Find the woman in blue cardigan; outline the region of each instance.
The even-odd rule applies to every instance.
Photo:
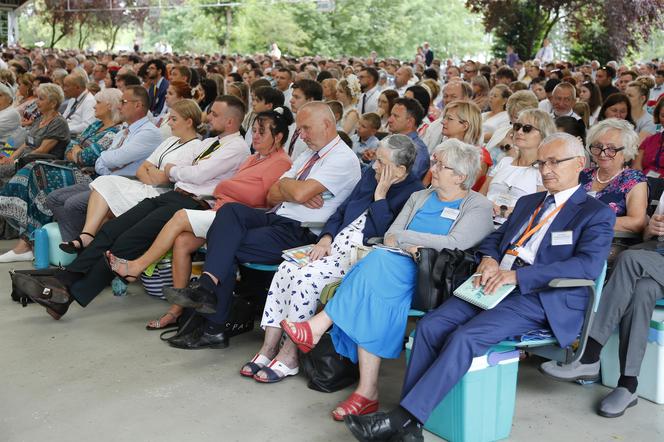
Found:
[[[310,263],[302,267],[286,261],[281,264],[273,279],[268,293],[261,324],[265,331],[264,343],[260,350],[241,370],[241,374],[265,383],[276,382],[298,372],[296,346],[289,340],[279,349],[282,332],[279,323],[283,320],[298,322],[307,320],[315,314],[318,299],[323,288],[328,284],[340,280],[351,267],[350,257],[352,244],[365,244],[369,238],[383,236],[412,193],[423,189],[422,183],[410,172],[417,153],[415,146],[406,135],[393,135],[384,139],[377,150],[373,168],[366,169],[350,196],[328,220],[309,255]]]

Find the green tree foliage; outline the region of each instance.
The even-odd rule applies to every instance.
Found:
[[[244,53],[264,52],[271,42],[277,42],[284,52],[292,55],[317,54],[328,56],[351,55],[368,55],[373,49],[381,56],[413,57],[416,46],[428,39],[438,56],[447,56],[465,54],[477,54],[486,49],[485,36],[481,28],[481,18],[465,9],[462,0],[450,0],[440,3],[423,0],[398,1],[388,0],[367,0],[360,2],[349,0],[337,0],[335,10],[331,12],[321,12],[317,10],[315,2],[270,2],[263,0],[246,0],[234,12],[234,28],[230,46],[232,51]],[[210,10],[210,13],[219,15],[222,11]]]
[[[496,39],[493,51],[499,56],[503,56],[506,45],[512,45],[522,59],[533,58],[544,39],[556,25],[562,25],[567,33],[573,60],[580,61],[595,58],[605,61],[609,59],[619,60],[629,51],[634,51],[649,38],[652,31],[661,29],[664,6],[664,0],[467,0],[466,5],[472,12],[483,13],[485,30],[493,33]]]

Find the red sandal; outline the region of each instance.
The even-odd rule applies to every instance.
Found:
[[[339,403],[337,406],[332,412],[333,419],[336,421],[343,421],[345,415],[363,415],[373,413],[379,410],[379,404],[378,400],[370,400],[359,394],[354,392],[345,400]],[[345,414],[340,414],[336,412],[336,408],[344,409]]]
[[[281,327],[288,336],[301,352],[306,354],[312,350],[315,345],[313,342],[313,334],[310,326],[308,322],[290,323],[283,319],[280,323]],[[291,325],[295,328],[295,333],[291,329]]]

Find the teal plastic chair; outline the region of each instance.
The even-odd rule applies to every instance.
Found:
[[[606,276],[607,266],[606,261],[599,276],[594,280],[557,278],[549,282],[549,287],[554,288],[563,288],[588,287],[589,291],[589,300],[585,315],[584,322],[578,341],[578,345],[576,349],[572,346],[562,348],[554,337],[521,342],[522,341],[508,340],[504,341],[499,345],[511,345],[520,349],[527,349],[529,352],[548,359],[557,361],[562,364],[569,364],[575,362],[580,359],[584,352],[591,327],[601,299],[602,291]]]

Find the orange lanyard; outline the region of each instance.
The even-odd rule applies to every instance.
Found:
[[[543,202],[536,210],[532,216],[528,225],[525,231],[521,237],[511,249],[506,252],[514,255],[516,253],[509,253],[517,248],[522,246],[526,241],[536,233],[556,214],[564,207],[565,203],[559,206],[540,221],[536,226],[532,227],[534,220],[542,207]]]
[[[318,158],[311,157],[308,161],[296,174],[296,179],[306,170],[311,168],[318,161],[322,159],[326,156],[338,145],[341,140],[340,137],[339,139],[325,154],[318,156]]]

